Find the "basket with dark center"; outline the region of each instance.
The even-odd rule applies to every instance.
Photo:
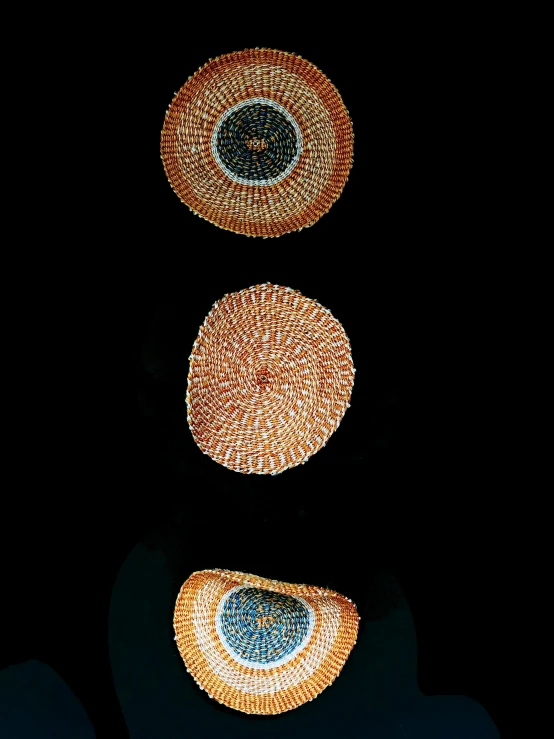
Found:
[[[342,326],[327,308],[289,288],[267,283],[226,295],[214,305],[201,327],[191,353],[186,397],[188,422],[194,439],[203,452],[230,469],[244,473],[275,474],[305,462],[325,445],[340,423],[349,405],[355,374],[348,337]]]
[[[357,609],[350,599],[326,588],[280,582],[249,574],[224,570],[205,570],[192,574],[181,587],[174,611],[175,640],[187,669],[197,683],[210,697],[227,706],[247,713],[276,714],[293,709],[314,698],[333,682],[341,671],[357,639],[359,620]]]
[[[221,56],[208,62],[191,77],[175,95],[166,114],[161,136],[161,156],[169,182],[180,199],[195,213],[222,228],[250,236],[274,237],[313,225],[340,196],[352,165],[353,133],[349,114],[336,88],[316,66],[296,55],[269,49],[251,49]]]

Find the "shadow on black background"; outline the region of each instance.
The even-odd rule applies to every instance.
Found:
[[[29,393],[42,396],[27,436],[38,481],[8,501],[12,524],[8,540],[10,611],[2,667],[33,657],[53,666],[82,701],[100,736],[126,736],[112,681],[107,648],[108,602],[117,570],[138,540],[173,511],[193,510],[214,537],[224,537],[237,551],[247,543],[256,575],[278,560],[282,580],[328,585],[351,596],[364,610],[365,572],[384,565],[395,573],[409,602],[417,630],[419,688],[426,694],[462,694],[480,701],[501,730],[508,716],[499,686],[505,658],[502,631],[507,590],[501,563],[504,547],[497,525],[500,508],[495,454],[494,355],[499,317],[495,295],[496,246],[491,241],[489,170],[493,165],[489,144],[495,101],[488,84],[491,66],[486,43],[475,35],[471,53],[451,29],[442,38],[417,36],[393,26],[352,37],[347,23],[330,43],[320,36],[245,29],[222,40],[187,29],[187,36],[130,32],[106,52],[86,102],[90,111],[81,140],[91,175],[80,187],[89,217],[75,225],[74,238],[44,308]],[[341,198],[314,227],[273,240],[248,239],[219,229],[190,213],[170,189],[159,156],[159,134],[171,96],[210,56],[261,45],[297,52],[321,68],[338,88],[352,116],[356,138],[353,170]],[[226,293],[266,281],[291,287],[329,308],[348,333],[357,372],[350,410],[326,447],[303,466],[270,479],[229,472],[199,452],[187,428],[184,401],[188,356],[199,327],[214,301]]]

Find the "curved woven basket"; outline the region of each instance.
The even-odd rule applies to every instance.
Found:
[[[357,609],[351,600],[333,591],[312,586],[290,584],[243,573],[224,570],[206,570],[193,573],[181,587],[174,611],[175,640],[187,669],[202,690],[219,702],[242,712],[260,714],[276,714],[293,709],[314,698],[333,682],[341,671],[357,639],[359,620]]]
[[[262,48],[230,53],[211,60],[196,72],[175,95],[166,114],[161,136],[161,156],[167,177],[176,194],[193,212],[222,228],[249,236],[274,237],[313,225],[340,196],[352,165],[353,135],[351,120],[338,91],[324,74],[311,63],[293,54]]]
[[[348,337],[342,326],[325,307],[289,288],[267,283],[226,295],[214,305],[201,327],[190,356],[186,401],[188,423],[194,439],[200,449],[218,463],[241,473],[276,474],[302,463],[324,446],[341,421],[349,405],[355,374]]]

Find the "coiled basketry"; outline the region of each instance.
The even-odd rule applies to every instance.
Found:
[[[296,55],[265,48],[250,49],[221,56],[211,60],[190,77],[175,95],[166,114],[161,136],[161,156],[169,182],[178,196],[192,211],[221,228],[249,236],[274,237],[312,225],[328,210],[341,194],[351,169],[353,152],[353,130],[348,112],[336,88],[316,66]]]
[[[224,570],[205,570],[192,574],[181,587],[174,611],[175,640],[187,670],[198,684],[210,697],[227,706],[247,713],[276,714],[293,709],[314,698],[333,682],[341,671],[357,639],[359,620],[357,609],[350,599],[326,588],[280,582],[249,574]]]
[[[190,356],[186,401],[188,423],[194,439],[200,449],[218,463],[241,473],[276,474],[305,462],[325,445],[340,423],[350,403],[355,371],[348,338],[342,326],[326,307],[290,288],[267,283],[226,295],[215,303],[201,326]]]

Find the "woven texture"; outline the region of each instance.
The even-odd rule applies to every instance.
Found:
[[[214,58],[196,72],[175,95],[166,114],[161,136],[161,156],[169,182],[180,199],[195,213],[222,228],[250,236],[272,237],[313,225],[340,196],[352,165],[353,135],[351,120],[338,91],[321,71],[309,62],[296,55],[269,49],[251,49]]]
[[[188,672],[210,697],[230,707],[247,713],[276,714],[293,709],[314,698],[333,682],[341,671],[357,639],[359,616],[351,600],[333,591],[312,586],[290,584],[242,573],[223,570],[206,570],[193,573],[181,587],[174,613],[175,640]]]
[[[191,353],[186,401],[188,422],[194,439],[200,449],[218,463],[241,473],[276,474],[307,461],[309,457],[322,448],[339,425],[349,405],[355,374],[348,337],[341,324],[321,304],[289,288],[267,283],[226,295],[214,305],[201,327]]]

